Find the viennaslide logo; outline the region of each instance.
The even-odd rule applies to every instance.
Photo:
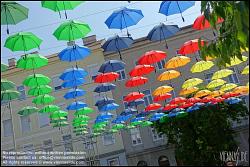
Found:
[[[239,150],[235,151],[224,151],[220,152],[220,157],[221,161],[226,162],[230,162],[228,161],[233,162],[239,163],[242,162],[248,162],[247,160],[247,156],[248,152],[247,151],[243,151],[239,152]]]

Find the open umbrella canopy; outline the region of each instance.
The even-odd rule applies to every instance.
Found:
[[[86,91],[85,91],[81,89],[70,89],[64,96],[65,99],[69,99],[76,98],[82,96],[86,94]]]
[[[193,87],[198,85],[202,83],[204,81],[202,79],[196,78],[192,78],[187,80],[183,83],[182,88],[184,88]]]
[[[162,106],[161,104],[157,103],[152,103],[154,104],[149,104],[145,109],[145,111],[149,111],[156,110],[160,109]]]
[[[86,81],[82,78],[77,78],[79,79],[75,79],[64,82],[61,86],[64,88],[73,88],[81,85]]]
[[[170,93],[166,93],[166,94],[155,96],[153,100],[155,102],[162,101],[172,97],[172,94]]]
[[[214,73],[212,77],[212,80],[217,79],[224,78],[234,73],[232,72],[234,71],[227,69],[223,69],[221,70],[220,70]]]
[[[243,101],[241,100],[243,99],[232,97],[225,100],[225,102],[229,104],[235,104],[241,102],[239,101]]]
[[[53,123],[52,125],[53,129],[55,127],[59,127],[68,126],[69,124],[69,123],[65,121],[60,121],[62,122]]]
[[[25,116],[29,115],[38,111],[38,108],[37,107],[27,106],[28,107],[24,107],[17,113],[20,115]]]
[[[169,70],[164,72],[158,76],[157,80],[162,81],[170,80],[176,78],[180,76],[180,72],[179,72],[175,70]]]
[[[119,105],[115,103],[108,103],[110,104],[106,104],[102,106],[98,107],[99,111],[103,112],[104,111],[108,111],[115,110],[120,107],[119,106]]]
[[[23,82],[23,85],[30,87],[36,87],[42,85],[46,85],[50,83],[51,81],[52,80],[48,77],[42,74],[33,74],[28,76],[27,76]]]
[[[209,97],[216,97],[221,96],[225,93],[224,92],[220,90],[215,90],[217,91],[212,91],[209,95]]]
[[[125,100],[123,101],[129,102],[139,99],[143,98],[145,95],[143,93],[137,92],[132,92],[130,93],[122,99]]]
[[[125,116],[133,114],[138,110],[136,110],[132,108],[127,108],[129,109],[125,109],[122,113],[120,113],[121,116]]]
[[[209,22],[205,17],[204,15],[199,15],[201,16],[198,16],[195,20],[193,24],[193,28],[197,30],[203,30],[211,27]],[[225,20],[222,18],[218,18],[217,20],[217,24],[221,23]]]
[[[8,67],[7,65],[1,63],[1,72],[7,71]]]
[[[139,122],[144,120],[146,118],[144,117],[137,117],[130,120],[131,124],[133,122]]]
[[[12,90],[4,90],[6,91],[1,91],[1,101],[8,101],[19,98],[20,94],[18,91]]]
[[[148,78],[139,76],[140,77],[133,77],[126,81],[125,86],[128,87],[136,87],[146,84],[148,82]]]
[[[245,95],[249,94],[249,87],[247,86],[239,86],[233,89],[234,94],[235,93],[237,93]]]
[[[230,92],[227,92],[221,96],[226,99],[231,97],[235,97],[241,95],[238,93]]]
[[[153,96],[163,95],[167,93],[168,93],[174,89],[170,86],[161,86],[157,88],[156,88],[153,93]]]
[[[178,52],[178,54],[186,55],[187,54],[192,54],[200,50],[199,45],[199,39],[193,39],[195,40],[190,40],[184,43],[181,47]],[[205,41],[203,40],[201,40],[201,46],[204,46],[205,45]]]
[[[43,104],[41,105],[52,103],[55,99],[56,98],[52,96],[47,94],[43,94],[45,95],[40,95],[33,99],[32,102],[32,103],[37,104]]]
[[[169,60],[168,61],[165,65],[165,68],[168,69],[175,68],[179,67],[184,66],[190,62],[192,60],[188,57],[184,56],[178,56],[174,57]]]
[[[116,101],[114,99],[105,97],[100,99],[95,103],[95,106],[100,107],[107,104],[113,103]]]
[[[140,125],[143,127],[151,126],[153,123],[150,121],[142,121],[144,122]]]
[[[128,107],[132,107],[135,106],[136,107],[141,104],[144,104],[144,99],[137,99],[133,101],[130,101],[127,105]]]
[[[15,87],[15,83],[11,81],[5,79],[1,79],[1,91],[9,90],[10,89],[14,89]]]
[[[188,114],[188,113],[184,111],[181,111],[176,113],[176,118],[182,118],[187,116]]]
[[[134,67],[129,73],[130,76],[133,77],[145,75],[150,74],[153,70],[154,72],[155,67],[150,65],[138,65]]]
[[[202,61],[204,60],[200,61],[196,63],[192,66],[190,71],[193,73],[204,72],[202,71],[208,70],[215,65],[214,64],[212,61]]]
[[[91,118],[89,116],[83,115],[79,115],[73,119],[73,123],[82,122],[82,121],[85,122],[90,120]]]
[[[80,115],[84,115],[89,114],[94,112],[94,110],[93,109],[88,107],[85,107],[81,109],[75,111],[74,115],[76,116]]]
[[[213,102],[219,103],[224,101],[226,99],[222,97],[218,97],[216,98],[215,98]]]
[[[196,103],[201,101],[201,99],[197,97],[191,97],[193,98],[188,98],[186,102],[187,103]]]
[[[42,40],[33,34],[34,33],[28,32],[20,32],[18,33],[17,33],[8,37],[5,42],[4,46],[12,51],[28,51],[35,48],[39,48],[41,43],[42,43]]]
[[[241,74],[245,75],[249,74],[249,65],[248,65],[245,67],[244,68],[241,73]]]
[[[183,97],[176,97],[170,101],[169,104],[177,104],[178,105],[187,101],[187,99]]]
[[[100,113],[102,114],[98,115],[96,119],[99,120],[97,119],[102,119],[106,120],[111,119],[114,115],[112,113],[106,112],[104,113]]]
[[[233,83],[229,83],[224,85],[220,88],[221,89],[219,90],[224,92],[235,88],[239,85]]]
[[[52,119],[55,118],[64,117],[68,116],[68,112],[59,110],[57,111],[55,111],[50,114],[50,118]]]
[[[46,85],[42,85],[35,87],[31,88],[28,92],[28,95],[35,96],[37,96],[51,93],[52,89],[50,86]]]
[[[167,16],[168,16],[180,13],[183,21],[184,21],[184,17],[182,16],[182,12],[186,11],[186,10],[195,5],[195,1],[163,1],[160,6],[159,11],[159,13],[163,14]]]
[[[71,62],[80,61],[87,57],[91,54],[91,50],[89,48],[82,46],[81,47],[77,45],[73,45],[75,46],[71,46],[61,51],[58,55],[59,59],[62,61]]]
[[[165,111],[169,111],[178,107],[178,105],[176,104],[167,104],[167,106],[166,104],[162,110]]]
[[[196,106],[192,106],[188,108],[187,107],[186,112],[190,113],[188,112],[192,112],[200,109],[200,108]]]
[[[117,60],[110,60],[106,61],[103,63],[98,71],[99,72],[103,73],[114,72],[122,70],[125,68],[125,63],[121,61]]]
[[[197,92],[194,97],[199,98],[209,95],[211,92],[210,90],[201,90]]]
[[[146,65],[146,64],[148,65],[156,63],[166,58],[167,56],[167,54],[165,52],[161,51],[152,50],[152,51],[147,52],[139,58],[138,63],[140,65]]]
[[[223,85],[227,82],[221,79],[216,79],[214,80],[213,80],[209,83],[208,84],[206,87],[209,88],[209,89],[218,87]]]
[[[112,129],[116,129],[119,130],[125,128],[125,125],[121,124],[116,124],[112,126]]]
[[[46,106],[45,106],[41,109],[38,111],[41,113],[46,113],[58,111],[60,110],[60,107],[59,107],[55,105],[48,105]]]
[[[77,102],[74,102],[69,105],[68,105],[66,109],[69,110],[78,110],[82,108],[87,107],[87,104],[83,102],[79,101],[75,101]]]
[[[85,37],[91,30],[88,24],[83,23],[75,20],[70,20],[63,23],[55,30],[53,34],[56,38],[58,40],[73,41],[77,39],[81,39]]]
[[[188,95],[198,91],[200,89],[196,87],[188,87],[183,89],[182,89],[179,94],[179,95],[183,96],[184,95]]]
[[[102,83],[111,82],[119,78],[119,74],[115,72],[109,72],[107,73],[102,73],[96,76],[95,80],[93,81],[96,83]]]
[[[94,92],[99,93],[103,92],[107,92],[115,89],[116,87],[117,86],[111,83],[103,83],[99,85],[95,88]]]
[[[20,58],[17,62],[17,68],[28,69],[36,69],[47,65],[48,63],[48,59],[43,56],[42,56],[39,54],[27,54],[29,55],[25,55]]]
[[[7,34],[9,34],[8,24],[9,25],[15,25],[24,20],[28,18],[28,13],[29,9],[15,2],[9,1],[2,1],[1,4],[1,25],[7,25]]]
[[[202,98],[200,102],[204,103],[208,103],[209,102],[214,101],[215,98],[210,96],[208,96],[203,98]]]
[[[75,80],[79,78],[84,78],[88,75],[87,71],[81,68],[76,67],[78,68],[73,67],[75,68],[70,68],[65,70],[60,76],[59,78],[62,80]]]
[[[247,61],[248,57],[246,56],[242,56],[242,60],[241,61],[238,57],[234,57],[230,58],[230,63],[225,65],[227,66],[225,67],[230,67],[241,64],[243,62]]]
[[[186,102],[182,104],[178,107],[181,108],[183,109],[188,108],[194,105],[194,103],[188,103]]]

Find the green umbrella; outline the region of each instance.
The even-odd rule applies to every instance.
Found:
[[[40,110],[39,111],[40,113],[44,113],[55,112],[60,110],[60,107],[59,107],[55,105],[48,105],[44,107]]]
[[[22,56],[17,62],[17,68],[28,69],[36,69],[47,65],[48,63],[48,59],[43,56],[42,56],[39,54],[27,54],[29,55]]]
[[[18,113],[20,115],[25,116],[29,115],[38,111],[38,108],[37,107],[29,106],[25,106],[27,107],[23,107]]]
[[[117,130],[125,128],[126,127],[122,124],[115,124],[112,128],[112,129],[116,129]]]
[[[5,79],[1,79],[1,91],[3,91],[15,88],[15,84],[14,83],[10,81]]]
[[[101,133],[96,132],[98,133],[93,133],[93,137],[96,137],[101,135]]]
[[[45,95],[40,95],[33,99],[32,102],[32,103],[37,104],[43,104],[41,105],[52,103],[55,99],[56,98],[52,96],[47,94],[43,94]]]
[[[136,126],[141,124],[142,123],[144,122],[140,121],[136,121],[134,122],[133,122],[129,125],[134,126]]]
[[[55,31],[53,34],[57,39],[57,40],[61,40],[72,41],[77,39],[84,38],[91,30],[88,24],[85,24],[81,22],[73,20],[71,20],[61,24]]]
[[[9,34],[8,24],[9,25],[15,25],[20,22],[28,18],[28,13],[29,9],[15,2],[11,1],[4,1],[6,2],[1,2],[1,25],[7,25],[7,34]]]
[[[34,33],[28,32],[21,32],[19,33],[18,33],[8,37],[5,42],[4,46],[12,51],[28,51],[35,48],[39,48],[41,43],[42,43],[42,40],[33,34]]]
[[[168,121],[169,119],[170,118],[166,115],[160,118],[160,123],[164,123]]]
[[[188,113],[184,111],[182,111],[178,112],[178,114],[176,116],[176,118],[182,118],[187,116],[188,114]]]
[[[58,118],[52,118],[50,121],[50,123],[56,123],[60,122],[67,121],[67,118],[65,117],[60,117]]]
[[[53,122],[52,127],[60,127],[69,125],[69,123],[65,121],[61,121],[63,122],[54,123]]]
[[[74,114],[76,116],[80,115],[84,115],[89,114],[94,112],[94,110],[93,109],[88,107],[85,107],[82,109],[77,110]]]
[[[28,91],[28,95],[35,96],[43,95],[46,94],[51,93],[52,89],[50,86],[46,85],[42,85],[32,88]]]
[[[58,111],[54,111],[54,112],[50,114],[50,117],[51,119],[56,118],[68,116],[68,112],[59,110]]]
[[[151,125],[154,124],[150,121],[144,121],[141,125],[142,127],[146,127]]]
[[[84,127],[88,125],[88,121],[80,121],[78,122],[74,122],[73,121],[72,126],[77,128],[78,127]]]
[[[5,100],[6,101],[15,99],[19,98],[20,94],[18,91],[12,90],[4,90],[6,91],[1,91],[1,101]]]
[[[75,133],[81,132],[80,133],[82,132],[84,132],[82,133],[87,132],[88,134],[87,127],[83,128],[78,128],[73,130],[74,134]]]
[[[42,7],[50,9],[56,12],[59,12],[60,15],[60,11],[65,11],[65,16],[67,20],[67,15],[66,10],[72,10],[83,2],[84,1],[41,1]],[[61,15],[60,16],[61,18]]]
[[[1,63],[1,72],[3,72],[7,70],[8,68],[8,66],[4,64]]]
[[[87,121],[91,119],[89,116],[82,115],[78,116],[78,117],[73,119],[73,122],[76,122]]]
[[[120,130],[116,129],[112,129],[111,128],[110,133],[116,133]]]
[[[46,85],[50,83],[51,81],[51,79],[44,75],[40,74],[32,74],[25,78],[24,82],[23,80],[23,85],[31,87],[34,87],[42,85]]]
[[[130,125],[129,125],[125,128],[130,129],[136,128],[136,126]]]

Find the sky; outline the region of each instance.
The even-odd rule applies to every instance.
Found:
[[[162,22],[166,24],[174,24],[181,27],[193,24],[194,20],[200,15],[200,1],[196,1],[195,5],[184,12],[183,15],[185,19],[185,22],[182,21],[180,14],[177,14],[166,17],[165,15],[158,13],[161,1],[131,1],[129,4],[128,1],[85,1],[73,10],[67,11],[68,19],[74,19],[88,24],[92,31],[86,36],[97,35],[97,40],[106,39],[116,34],[121,35],[126,35],[126,30],[122,31],[108,28],[104,22],[111,15],[113,11],[125,6],[129,8],[140,9],[144,16],[137,24],[128,28],[131,35],[134,39],[140,38],[146,36],[151,29],[156,25]],[[63,11],[61,14],[63,18],[60,18],[58,13],[46,8],[41,7],[41,1],[15,1],[29,9],[29,18],[15,25],[9,25],[10,35],[12,35],[18,32],[31,32],[43,40],[43,41],[40,47],[39,53],[44,56],[59,52],[68,46],[67,45],[66,41],[57,41],[55,37],[52,35],[56,28],[62,23],[66,21]],[[1,62],[7,64],[9,59],[14,57],[18,60],[23,53],[24,52],[13,52],[7,48],[4,47],[4,43],[8,36],[6,32],[6,26],[1,24]],[[82,41],[77,39],[76,43],[82,45]],[[31,50],[36,51],[37,49]]]

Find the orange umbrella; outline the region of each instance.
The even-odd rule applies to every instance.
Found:
[[[162,81],[170,80],[176,78],[180,76],[180,72],[179,72],[175,70],[169,70],[164,72],[158,76],[157,80]]]
[[[216,91],[212,91],[209,95],[209,97],[216,97],[221,96],[226,93],[222,92],[224,91],[217,90]]]
[[[245,95],[249,94],[249,87],[245,86],[239,86],[235,88],[234,88],[233,92],[236,93],[242,94]]]
[[[154,90],[153,95],[154,96],[164,95],[164,94],[168,93],[174,89],[170,86],[160,86],[162,87],[158,87],[158,88]]]
[[[172,58],[165,64],[165,68],[168,69],[175,68],[179,67],[184,66],[192,60],[188,57],[184,56],[177,56]]]
[[[208,90],[201,90],[197,92],[194,97],[200,98],[208,95],[212,92]]]
[[[187,95],[195,92],[199,90],[199,88],[195,87],[187,87],[189,88],[185,88],[180,91],[179,95],[183,96],[181,95]]]

